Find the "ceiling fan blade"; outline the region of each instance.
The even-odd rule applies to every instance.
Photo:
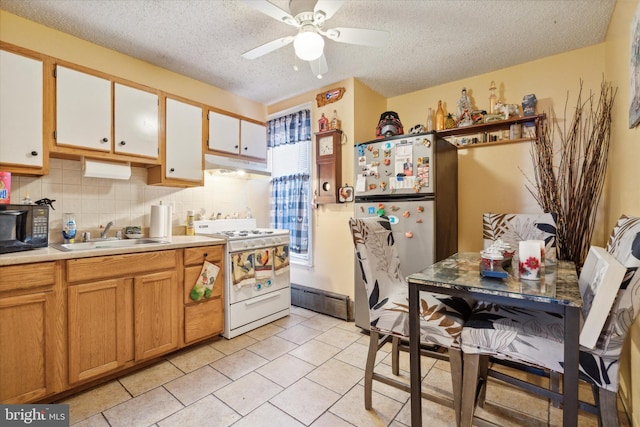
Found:
[[[328,72],[328,65],[324,53],[317,59],[309,62],[310,67],[312,72],[316,77],[320,78]]]
[[[324,12],[324,21],[332,17],[342,5],[344,2],[344,0],[318,0],[314,8],[314,14],[316,14],[320,11]]]
[[[387,41],[389,34],[387,31],[353,28],[337,27],[321,33],[333,41],[368,46],[381,46]]]
[[[257,47],[242,54],[245,59],[255,59],[262,56],[266,54],[274,51],[289,44],[294,40],[294,36],[287,36],[269,42]]]
[[[239,0],[243,3],[277,20],[297,28],[299,25],[293,16],[289,13],[283,10],[270,2],[266,0]]]

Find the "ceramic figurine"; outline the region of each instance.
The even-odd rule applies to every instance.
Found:
[[[323,112],[321,115],[321,117],[318,121],[319,125],[319,131],[321,132],[329,130],[329,122],[327,118],[325,116]]]

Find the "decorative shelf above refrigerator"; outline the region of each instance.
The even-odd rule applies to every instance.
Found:
[[[502,120],[468,126],[436,131],[438,136],[446,139],[459,148],[468,148],[491,145],[529,141],[533,140],[541,123],[546,118],[545,114],[537,114],[539,115],[518,117]],[[456,137],[463,137],[469,135],[476,135],[488,137],[491,134],[498,132],[509,131],[512,125],[522,125],[522,137],[518,138],[507,138],[499,139],[495,141],[485,140],[481,136],[476,142],[460,143]],[[526,133],[527,128],[533,129],[532,133]],[[473,140],[470,137],[469,141]]]

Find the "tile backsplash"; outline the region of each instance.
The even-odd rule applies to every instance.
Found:
[[[11,176],[11,203],[20,203],[26,195],[34,202],[45,197],[53,200],[54,209],[50,211],[50,243],[62,242],[62,215],[66,212],[73,212],[76,216],[78,234],[88,230],[95,236],[110,220],[114,223],[109,233],[110,237],[118,230],[130,225],[139,225],[147,234],[150,222],[150,206],[161,203],[173,205],[172,223],[174,235],[184,235],[187,210],[194,209],[197,217],[209,218],[214,215],[246,217],[249,211],[256,219],[259,227],[269,227],[269,210],[270,178],[263,176],[240,177],[233,175],[218,175],[205,171],[205,185],[186,189],[147,185],[147,169],[133,166],[130,180],[122,180],[84,177],[82,171],[82,162],[73,160],[49,159],[49,174],[41,177]]]

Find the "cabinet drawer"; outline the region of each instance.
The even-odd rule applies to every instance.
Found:
[[[222,298],[210,300],[205,303],[185,307],[184,320],[184,329],[185,343],[190,343],[196,340],[222,333],[223,329],[223,309]]]
[[[187,304],[195,302],[190,298],[190,293],[198,278],[202,269],[202,265],[187,267],[184,270],[184,287],[183,291],[184,295],[184,304]],[[224,271],[222,267],[219,272],[213,287],[212,294],[209,300],[216,297],[222,297],[224,284]],[[201,301],[205,301],[204,297]]]
[[[0,291],[5,291],[27,289],[43,286],[52,286],[55,282],[55,262],[42,263],[8,266],[0,267]]]
[[[210,262],[217,264],[218,263],[222,263],[224,252],[224,247],[222,244],[217,246],[198,247],[190,248],[186,248],[184,251],[184,266],[195,265],[201,265],[205,259]]]
[[[68,282],[73,282],[94,280],[128,276],[136,274],[168,269],[176,267],[176,250],[162,251],[87,258],[73,259],[67,261],[67,270],[66,274]]]

